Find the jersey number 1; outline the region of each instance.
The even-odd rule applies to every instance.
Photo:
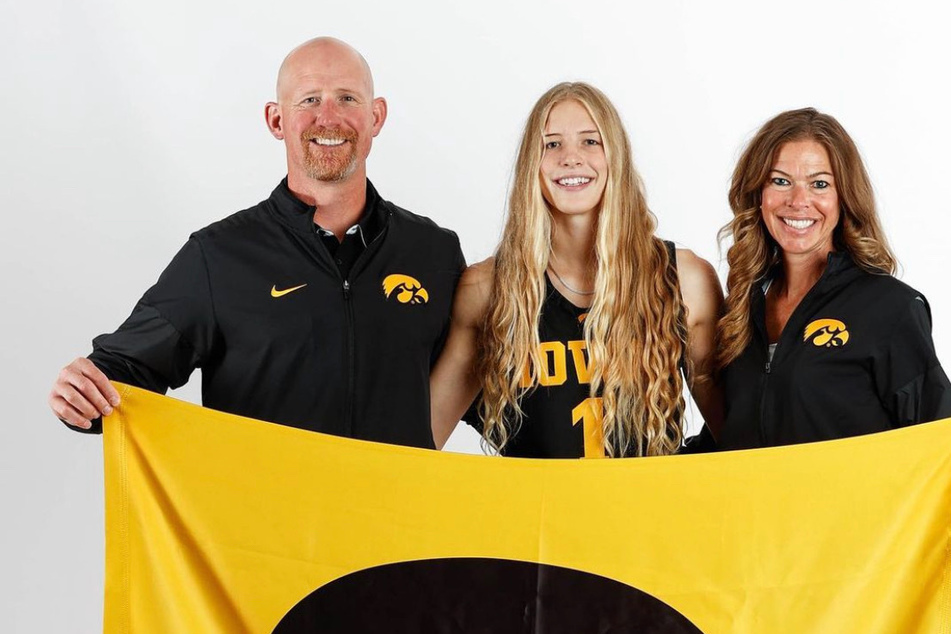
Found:
[[[588,397],[572,410],[572,424],[576,426],[579,422],[583,424],[584,447],[584,454],[586,458],[599,457],[605,457],[603,442],[602,422],[603,414],[602,399],[598,397]]]

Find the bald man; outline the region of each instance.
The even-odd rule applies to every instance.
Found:
[[[183,385],[196,367],[202,368],[202,400],[207,407],[282,424],[339,435],[412,446],[433,447],[430,424],[429,371],[445,339],[453,290],[465,263],[456,235],[381,198],[366,176],[366,158],[388,115],[386,100],[374,95],[372,75],[364,58],[350,46],[332,38],[314,38],[291,51],[278,72],[277,101],[266,104],[264,118],[272,135],[286,144],[287,176],[265,201],[195,232],[116,332],[95,338],[90,357],[76,359],[59,373],[48,399],[54,413],[74,429],[95,433],[120,399],[109,378],[159,392]]]

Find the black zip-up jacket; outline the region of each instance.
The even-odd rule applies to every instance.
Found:
[[[267,200],[194,233],[117,332],[96,337],[90,358],[109,378],[159,392],[183,385],[196,367],[202,368],[202,400],[205,407],[306,429],[368,440],[433,448],[430,421],[429,373],[447,334],[452,295],[465,263],[456,234],[381,199],[368,181],[366,213],[378,215],[370,225],[379,227],[344,279],[313,225],[314,208],[297,199],[283,181]]]
[[[726,419],[717,444],[722,449],[738,449],[818,441],[870,433],[951,416],[951,386],[935,354],[932,338],[930,308],[922,294],[891,276],[871,274],[857,267],[845,253],[832,253],[822,276],[794,311],[782,332],[772,360],[768,361],[764,292],[757,284],[752,301],[752,340],[744,352],[725,369],[723,377],[726,401]]]

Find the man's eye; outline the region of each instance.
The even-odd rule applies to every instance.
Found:
[[[356,100],[353,96],[349,95],[344,95],[341,99],[346,102],[355,102]]]
[[[309,97],[302,100],[302,104],[313,104],[318,102],[318,98],[314,97]]]

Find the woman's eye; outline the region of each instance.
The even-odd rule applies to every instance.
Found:
[[[826,181],[822,180],[818,180],[814,182],[814,187],[818,189],[824,189],[829,187],[831,185]]]
[[[548,150],[556,149],[561,144],[557,141],[550,141],[546,143],[545,143],[544,147],[547,151]]]
[[[770,180],[772,184],[780,187],[789,185],[789,180],[781,177],[774,177]]]
[[[592,146],[596,146],[600,145],[600,141],[596,139],[586,139],[584,142],[585,145]]]

